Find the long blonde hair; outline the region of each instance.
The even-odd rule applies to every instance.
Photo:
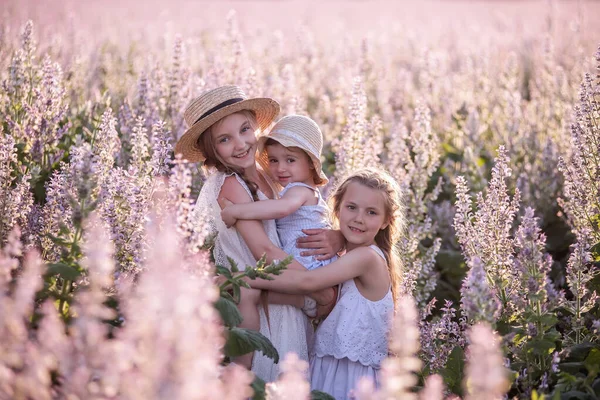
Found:
[[[399,186],[389,174],[382,170],[371,168],[365,168],[355,172],[343,180],[334,190],[330,200],[334,223],[339,224],[339,216],[341,203],[344,196],[350,183],[355,182],[372,189],[380,191],[384,194],[385,210],[385,220],[388,224],[385,228],[381,229],[375,236],[375,242],[386,256],[392,291],[393,298],[395,303],[398,298],[402,273],[402,266],[398,252],[397,245],[404,231],[405,221],[404,207],[402,202],[401,193]]]

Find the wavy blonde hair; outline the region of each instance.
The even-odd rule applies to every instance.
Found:
[[[399,295],[402,272],[402,267],[398,251],[397,244],[404,232],[405,224],[405,212],[399,185],[389,174],[382,170],[371,168],[366,168],[357,171],[345,178],[334,190],[330,200],[334,224],[339,225],[339,216],[341,203],[350,183],[355,182],[372,189],[380,191],[384,196],[385,210],[385,220],[388,224],[386,228],[380,230],[375,237],[375,242],[386,256],[393,297],[395,305]]]

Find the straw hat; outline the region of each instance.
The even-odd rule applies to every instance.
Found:
[[[282,118],[275,124],[267,136],[263,136],[259,138],[258,147],[259,155],[258,160],[260,165],[266,170],[269,164],[267,155],[265,150],[265,143],[269,138],[276,141],[285,147],[296,147],[301,149],[307,153],[311,159],[316,170],[323,181],[322,185],[327,183],[328,179],[322,170],[322,166],[320,158],[323,146],[323,135],[318,125],[311,119],[307,117],[299,115],[290,115]]]
[[[238,86],[223,86],[204,93],[190,102],[184,113],[184,118],[189,128],[178,141],[175,147],[175,154],[182,154],[183,158],[191,162],[197,162],[205,159],[197,144],[199,137],[212,125],[221,119],[231,114],[244,110],[251,110],[255,112],[258,125],[261,130],[266,130],[279,113],[281,107],[275,100],[268,98],[248,98]]]

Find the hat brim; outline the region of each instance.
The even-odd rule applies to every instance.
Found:
[[[301,149],[307,153],[311,159],[316,170],[318,171],[319,175],[323,182],[319,186],[327,184],[329,180],[322,170],[322,165],[320,159],[309,151],[298,145],[300,144],[287,137],[274,135],[272,136],[261,136],[258,141],[258,155],[257,159],[263,170],[268,171],[269,164],[267,155],[265,151],[265,144],[267,140],[271,139],[279,143],[285,147],[296,147]]]
[[[222,108],[212,113],[208,116],[193,124],[181,137],[178,141],[175,147],[175,154],[181,154],[183,159],[193,162],[203,161],[205,158],[198,145],[198,139],[208,128],[221,119],[231,114],[245,110],[255,111],[258,128],[262,131],[268,129],[271,124],[280,112],[280,106],[275,100],[268,98],[253,98],[244,100]]]

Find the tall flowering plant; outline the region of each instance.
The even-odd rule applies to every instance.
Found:
[[[406,217],[407,223],[406,232],[399,245],[405,274],[403,284],[406,292],[414,295],[421,309],[425,308],[437,283],[438,274],[435,268],[435,260],[441,245],[441,238],[436,237],[436,227],[428,213],[429,206],[438,199],[441,189],[441,179],[431,188],[431,184],[440,162],[439,137],[432,131],[430,109],[419,102],[416,110],[412,130],[408,130],[403,119],[398,116],[392,129],[387,147],[386,167],[400,184],[406,206]]]

